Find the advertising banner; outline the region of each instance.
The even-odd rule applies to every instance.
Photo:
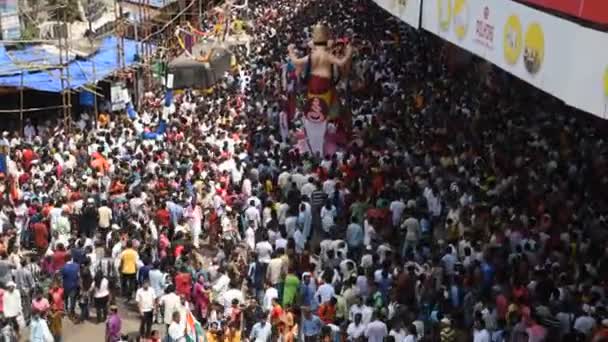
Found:
[[[571,54],[571,42],[577,38],[576,33],[580,26],[517,3],[503,0],[424,0],[422,24],[423,28],[462,48],[467,50],[489,61],[512,74],[541,89],[558,97],[562,94],[564,83],[568,80],[570,69],[563,66]]]
[[[521,2],[541,7],[545,9],[558,12],[590,22],[600,24],[608,24],[608,1],[604,0],[518,0]]]
[[[562,84],[564,89],[560,98],[570,105],[608,120],[608,33],[580,27],[576,34],[576,38],[572,43],[570,59],[565,61],[561,69],[570,69],[569,77],[567,81]]]
[[[116,84],[111,86],[110,90],[111,108],[112,111],[118,111],[126,108],[126,104],[128,103],[128,99],[125,96],[125,90],[126,90],[122,84]]]
[[[419,28],[420,17],[421,7],[421,0],[374,0],[379,6],[394,16],[398,18],[409,25],[417,29]]]

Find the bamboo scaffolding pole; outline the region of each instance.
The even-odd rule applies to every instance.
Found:
[[[22,70],[21,74],[20,87],[19,93],[20,91],[20,102],[19,115],[20,119],[19,120],[20,128],[19,132],[20,136],[23,136],[23,118],[24,110],[23,112],[24,98],[24,73]]]
[[[0,109],[0,114],[3,113],[17,113],[21,112],[26,113],[40,111],[56,109],[62,109],[64,105],[57,105],[53,106],[37,107],[28,108],[8,109]]]
[[[97,93],[94,93],[94,117],[95,119],[94,126],[96,130],[98,127],[98,123],[99,113],[98,108]],[[97,87],[97,81],[95,65],[94,61],[93,60],[92,65],[93,77],[95,81],[95,82],[94,86]]]

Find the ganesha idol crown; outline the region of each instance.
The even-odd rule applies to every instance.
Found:
[[[321,23],[318,23],[313,27],[312,36],[313,43],[317,45],[326,45],[329,39],[329,30],[327,26]]]

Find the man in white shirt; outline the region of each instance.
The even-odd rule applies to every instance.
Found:
[[[112,218],[112,210],[107,206],[107,202],[108,201],[104,200],[102,202],[102,206],[98,208],[98,224],[99,228],[104,229],[108,229],[110,226]]]
[[[156,294],[154,290],[149,285],[149,281],[146,280],[141,288],[137,290],[136,295],[136,300],[141,317],[140,326],[140,330],[139,330],[141,338],[147,338],[150,336],[153,320],[153,315],[156,303]]]
[[[304,251],[306,242],[306,238],[299,227],[295,232],[293,237],[295,244],[295,250],[296,254],[300,255]]]
[[[291,175],[285,167],[284,167],[282,172],[279,175],[277,181],[278,185],[281,190],[284,190],[286,186],[288,186],[290,182],[291,176]]]
[[[166,293],[161,297],[159,301],[159,305],[163,308],[163,317],[164,317],[163,321],[168,327],[172,322],[174,312],[178,311],[180,304],[180,297],[175,293],[175,289],[174,285],[169,285],[167,288]]]
[[[254,224],[249,224],[245,232],[245,239],[244,239],[248,247],[253,251],[255,248],[255,231],[253,225]]]
[[[40,341],[55,341],[52,334],[45,319],[41,318],[39,312],[34,312],[31,321],[29,328],[30,330],[30,336],[29,341],[33,342]]]
[[[490,335],[487,329],[485,329],[485,324],[483,320],[476,320],[474,325],[474,329],[473,342],[491,342],[490,337]]]
[[[261,217],[259,209],[255,206],[255,201],[252,200],[248,202],[250,206],[245,211],[245,217],[250,224],[253,225],[254,229],[257,230],[261,225]]]
[[[262,308],[265,312],[269,312],[272,308],[272,300],[276,298],[278,298],[278,293],[277,289],[273,287],[268,283],[266,283],[266,287],[264,295],[262,304]]]
[[[390,205],[390,211],[392,215],[392,221],[393,227],[398,227],[400,223],[403,212],[406,207],[405,203],[402,199],[398,199],[393,201],[392,201]]]
[[[264,263],[269,263],[270,261],[273,248],[269,241],[265,240],[258,242],[255,247],[255,251],[256,251],[258,257],[258,261]]]
[[[354,322],[351,322],[348,326],[347,331],[348,337],[350,341],[354,341],[364,336],[367,328],[365,324],[362,323],[362,317],[361,313],[357,313],[354,317]]]
[[[268,265],[267,274],[267,279],[273,287],[277,287],[282,280],[283,276],[282,272],[284,267],[283,265],[283,261],[280,254],[275,252],[273,256]]]
[[[19,327],[17,323],[17,318],[22,312],[22,304],[20,291],[16,290],[15,291],[16,285],[13,281],[9,281],[6,285],[8,290],[4,292],[3,299],[4,316],[17,332]]]
[[[171,341],[176,342],[186,342],[186,327],[180,323],[180,312],[176,311],[171,315],[172,319],[170,326],[169,324],[168,334],[171,339]]]
[[[324,181],[323,184],[322,188],[324,193],[329,197],[333,196],[334,190],[335,192],[336,181],[331,177]]]
[[[272,333],[271,325],[266,321],[266,317],[264,315],[260,315],[259,320],[253,327],[249,337],[249,341],[256,342],[270,342]]]
[[[592,335],[591,334],[596,326],[596,320],[589,314],[590,308],[588,304],[584,304],[582,308],[583,314],[577,318],[574,322],[573,329],[583,334],[588,337]]]
[[[31,122],[29,118],[28,118],[26,122],[26,124],[24,128],[24,135],[28,143],[31,143],[34,138],[35,134],[36,136],[36,132],[35,128]]]
[[[315,182],[314,178],[310,177],[309,177],[307,183],[303,185],[301,191],[301,195],[310,198],[311,194],[316,190],[316,187],[314,183]]]
[[[335,291],[333,286],[331,283],[331,279],[323,279],[326,281],[324,284],[320,285],[315,295],[315,297],[318,301],[318,303],[324,303],[328,302],[331,298],[335,296]]]
[[[382,342],[388,334],[387,325],[375,316],[374,319],[367,326],[365,333],[368,342]]]

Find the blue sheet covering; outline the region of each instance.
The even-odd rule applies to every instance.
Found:
[[[104,39],[97,53],[83,60],[71,60],[69,64],[70,84],[65,86],[74,89],[103,79],[119,68],[117,57],[117,37],[109,37]],[[24,74],[23,84],[27,88],[49,92],[61,92],[60,69],[52,69],[54,70],[38,71]],[[19,66],[12,63],[3,46],[0,46],[0,74],[5,73],[9,70],[15,70],[15,75],[0,76],[0,86],[9,87],[18,87],[22,84]],[[11,51],[12,55],[21,62],[45,60],[41,57],[45,54],[50,63],[58,63],[58,56],[49,53],[38,47],[31,47],[21,51]],[[135,63],[135,57],[137,49],[137,41],[125,39],[124,43],[125,65],[129,66]],[[92,72],[94,64],[95,73]]]

